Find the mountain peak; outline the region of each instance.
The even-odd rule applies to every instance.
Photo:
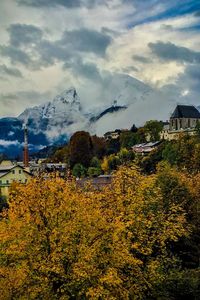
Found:
[[[76,89],[73,87],[68,88],[70,89],[65,90],[54,98],[54,102],[59,102],[71,104],[74,103],[79,103],[80,105],[80,100],[77,93]]]

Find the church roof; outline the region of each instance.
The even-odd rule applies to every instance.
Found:
[[[188,105],[177,105],[177,107],[176,108],[171,116],[171,118],[196,118],[196,119],[200,118],[200,113],[195,107],[191,105],[192,106]]]

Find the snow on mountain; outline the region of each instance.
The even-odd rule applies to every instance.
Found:
[[[107,131],[119,128],[130,128],[132,124],[141,125],[147,120],[152,119],[167,119],[169,115],[169,109],[174,106],[174,101],[165,98],[161,92],[130,76],[122,74],[118,74],[110,79],[107,89],[104,92],[102,102],[99,106],[94,107],[82,104],[75,88],[71,88],[63,92],[54,98],[52,102],[47,102],[46,104],[27,109],[18,118],[24,122],[28,122],[29,128],[36,133],[43,132],[49,140],[54,142],[64,136],[68,137],[76,131],[81,130],[89,131],[93,134],[103,135]],[[158,107],[158,98],[162,104]]]
[[[176,104],[176,99],[172,99],[164,95],[160,90],[154,89],[142,82],[134,78],[127,75],[123,75],[119,74],[111,84],[111,88],[113,89],[113,97],[116,101],[118,106],[125,106],[128,108],[112,113],[108,113],[97,119],[97,120],[93,126],[93,131],[98,135],[103,135],[106,131],[113,130],[117,128],[130,128],[134,123],[138,126],[142,126],[147,120],[156,119],[161,120],[165,120],[169,119],[170,113],[173,109]]]
[[[36,106],[32,108],[27,108],[18,118],[8,119],[10,118],[0,119],[0,140],[5,140],[18,141],[22,146],[23,138],[23,132],[22,127],[23,123],[27,123],[29,131],[29,143],[36,147],[41,145],[45,146],[56,143],[62,143],[68,140],[73,133],[79,130],[83,130],[88,131],[92,134],[103,135],[105,132],[119,128],[129,128],[134,124],[141,126],[149,119],[167,120],[171,111],[174,109],[176,103],[175,99],[166,98],[164,94],[160,91],[152,88],[146,84],[130,76],[121,74],[118,74],[109,79],[106,89],[102,91],[100,101],[94,102],[95,99],[88,99],[87,103],[80,99],[75,88],[71,88],[64,91],[52,100],[42,105]],[[14,151],[12,147],[11,154]],[[21,154],[21,147],[19,150]]]
[[[109,93],[110,101],[112,101],[116,100],[118,105],[122,106],[125,105],[129,105],[135,103],[139,101],[145,101],[149,95],[154,91],[151,87],[135,78],[132,77],[128,75],[122,74],[116,74],[112,79],[108,88],[108,90],[110,89]]]
[[[24,122],[28,124],[30,129],[37,133],[41,131],[45,133],[47,137],[51,140],[57,139],[60,135],[69,135],[80,128],[80,129],[86,127],[87,120],[82,111],[80,100],[78,96],[75,88],[71,88],[64,91],[59,95],[54,98],[52,102],[48,102],[43,105],[38,106],[31,108],[26,109],[18,118]]]
[[[54,98],[52,102],[48,102],[43,105],[35,106],[36,107],[26,109],[22,114],[20,114],[18,118],[25,121],[31,118],[38,121],[39,120],[47,118],[47,119],[51,119],[61,115],[66,116],[64,115],[69,115],[69,112],[73,110],[74,111],[81,111],[80,100],[78,96],[75,88],[71,88],[68,90],[66,90],[59,95]]]

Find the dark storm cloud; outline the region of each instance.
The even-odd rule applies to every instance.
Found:
[[[80,57],[76,59],[74,59],[64,64],[63,69],[70,69],[73,74],[78,77],[83,77],[93,81],[101,81],[101,76],[99,70],[95,64],[93,63],[83,62],[81,58]]]
[[[101,0],[17,0],[17,3],[21,5],[31,6],[34,7],[38,8],[43,7],[48,7],[63,6],[67,8],[74,8],[84,6],[90,8],[98,4],[103,4],[107,1]]]
[[[8,28],[9,36],[9,45],[0,45],[0,55],[9,57],[13,64],[21,64],[32,70],[35,70],[52,65],[59,61],[64,63],[72,58],[77,59],[82,53],[92,53],[98,56],[105,56],[106,50],[113,39],[105,33],[85,28],[79,30],[67,31],[64,32],[62,38],[56,41],[51,41],[43,38],[43,33],[41,29],[33,25],[19,24],[13,24]]]
[[[151,63],[151,59],[143,56],[138,55],[134,55],[132,56],[133,60],[135,60],[146,64],[147,63]]]
[[[14,68],[10,68],[5,65],[0,65],[0,74],[2,75],[6,75],[16,77],[22,78],[23,77],[21,72],[18,69]]]
[[[188,63],[200,63],[200,52],[196,52],[185,47],[176,46],[176,45],[169,42],[168,43],[164,43],[160,41],[159,41],[155,43],[149,43],[148,45],[154,54],[160,58],[160,59],[168,61],[170,60],[174,60],[183,63],[187,62]]]
[[[197,65],[188,65],[186,69],[186,72],[185,73],[189,75],[192,79],[197,80],[200,82],[200,67]],[[200,83],[199,85],[199,91],[200,89]]]
[[[39,65],[47,66],[55,64],[56,61],[59,61],[64,62],[68,60],[70,58],[71,54],[70,50],[66,47],[61,46],[59,42],[51,42],[47,40],[42,40],[37,46],[38,56],[39,54],[40,58],[38,62]]]
[[[27,66],[31,64],[31,59],[28,54],[27,54],[23,51],[14,47],[9,45],[10,46],[0,45],[0,52],[2,56],[9,57],[12,63],[14,64],[16,63],[20,63]]]
[[[98,55],[103,56],[105,55],[105,52],[107,48],[110,44],[112,40],[111,37],[104,33],[93,30],[87,29],[88,28],[83,28],[79,30],[67,31],[63,34],[63,37],[61,41],[60,40],[61,44],[71,48],[71,49],[82,52],[92,52]]]
[[[20,45],[24,45],[33,43],[37,43],[42,37],[42,30],[36,26],[23,24],[12,24],[8,29],[8,30],[10,37],[10,44],[13,46],[19,47]]]

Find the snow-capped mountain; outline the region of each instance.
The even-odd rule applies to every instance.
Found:
[[[94,99],[89,100],[90,105],[86,105],[84,100],[80,99],[75,88],[71,88],[64,91],[52,100],[45,103],[45,104],[26,109],[18,118],[9,118],[0,119],[0,151],[4,149],[8,150],[9,144],[12,145],[12,152],[14,146],[21,149],[17,152],[22,152],[23,136],[22,124],[26,123],[28,125],[30,149],[32,147],[33,151],[54,143],[61,143],[67,141],[74,132],[80,130],[86,130],[93,134],[102,135],[107,131],[119,128],[130,128],[132,124],[141,125],[147,120],[154,119],[165,120],[168,118],[170,109],[175,105],[173,100],[165,98],[162,93],[150,87],[146,84],[128,75],[119,74],[110,80],[106,90],[102,94],[102,102],[97,106],[92,106]],[[160,106],[158,106],[158,98],[160,101]]]
[[[83,112],[82,109],[79,97],[74,87],[64,91],[60,94],[54,98],[52,102],[48,102],[42,105],[27,109],[18,117],[23,123],[27,123],[29,128],[37,134],[41,132],[45,133],[46,136],[49,141],[54,142],[60,140],[61,136],[67,137],[77,130],[82,129],[87,126],[88,121]]]

